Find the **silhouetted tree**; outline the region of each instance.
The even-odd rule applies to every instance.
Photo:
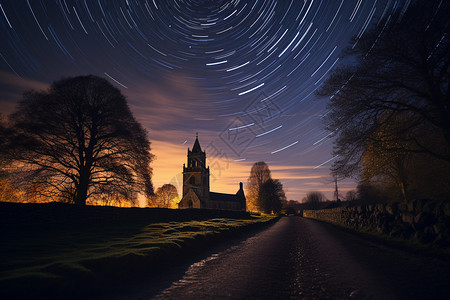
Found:
[[[21,200],[19,196],[19,192],[17,190],[12,184],[6,171],[0,170],[0,202],[18,202]]]
[[[390,153],[398,152],[405,153],[422,153],[449,162],[450,158],[450,74],[449,70],[450,60],[450,24],[448,16],[450,15],[450,1],[428,0],[413,1],[404,15],[400,12],[395,16],[389,16],[375,28],[367,32],[348,53],[356,59],[356,64],[350,64],[335,71],[325,83],[318,95],[331,96],[330,109],[327,119],[328,129],[336,134],[334,153],[338,156],[333,166],[333,173],[343,176],[351,176],[358,172],[362,155],[369,141],[381,149]],[[382,140],[377,133],[389,123],[396,123],[395,134],[384,134]]]
[[[321,202],[327,201],[325,195],[321,192],[316,191],[312,191],[307,194],[305,201],[305,203],[308,203],[308,207],[311,209],[316,210],[320,208]]]
[[[153,194],[153,187],[151,181],[152,170],[150,164],[153,156],[150,152],[150,145],[146,132],[133,116],[123,95],[105,79],[90,75],[64,79],[54,82],[48,91],[30,91],[25,93],[16,112],[11,117],[10,127],[16,132],[9,140],[7,155],[10,160],[10,168],[17,174],[21,174],[20,180],[38,188],[40,194],[49,197],[63,199],[79,205],[85,205],[88,198],[112,193],[119,194],[128,199],[136,198],[138,192],[143,191],[147,194]]]
[[[286,202],[286,197],[281,183],[279,180],[267,179],[262,185],[259,191],[259,206],[264,213],[273,213],[277,214],[281,212],[283,202]]]
[[[402,195],[403,201],[407,202],[408,196],[409,176],[410,166],[414,156],[414,153],[404,150],[406,142],[399,137],[398,126],[403,120],[398,118],[393,118],[390,123],[386,123],[379,127],[375,134],[376,138],[370,138],[366,141],[365,150],[362,156],[362,172],[361,176],[362,180],[368,182],[375,178],[382,179],[389,184]],[[394,152],[390,149],[396,149]]]
[[[406,144],[405,137],[401,138],[397,129],[404,119],[396,117],[390,123],[386,123],[377,130],[377,139],[369,139],[366,143],[364,152],[362,156],[361,173],[361,178],[364,183],[373,183],[387,193],[383,197],[390,201],[396,201],[401,200],[406,202],[414,198],[440,198],[444,199],[450,197],[450,190],[449,186],[450,178],[450,162],[437,158],[425,153],[415,153],[403,150]],[[404,135],[410,135],[407,131]]]
[[[351,202],[356,201],[358,196],[357,197],[357,192],[354,190],[349,190],[351,191],[347,191],[345,198],[345,200]]]
[[[262,161],[253,164],[248,180],[247,189],[246,196],[247,194],[247,209],[250,211],[264,211],[259,200],[260,191],[263,184],[271,178],[271,173],[266,163]]]
[[[374,181],[370,182],[366,181],[361,181],[357,186],[357,196],[359,204],[364,205],[368,204],[383,203],[388,202],[389,197],[390,193],[385,184],[378,182]]]
[[[271,178],[271,173],[269,168],[265,162],[261,161],[253,164],[248,180],[247,189],[247,209],[250,211],[255,211],[267,213],[280,213],[282,206],[286,199],[282,184],[279,180]]]
[[[178,194],[177,190],[175,186],[171,184],[164,184],[163,186],[159,187],[156,191],[154,196],[149,197],[147,202],[147,206],[151,207],[168,208],[174,208],[176,207],[173,202],[174,199],[178,199]]]
[[[7,163],[8,159],[5,151],[8,147],[8,143],[10,132],[4,121],[2,116],[0,114],[0,201],[5,202],[13,201],[17,199],[14,187],[11,184],[8,174],[4,169]]]

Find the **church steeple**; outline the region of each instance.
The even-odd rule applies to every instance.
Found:
[[[202,199],[209,199],[209,168],[206,167],[206,153],[201,149],[200,144],[198,140],[198,134],[196,134],[196,137],[192,151],[188,149],[187,158],[187,165],[188,166],[184,165],[183,170],[183,198],[191,188],[196,190]]]
[[[200,153],[202,152],[198,139],[198,132],[196,135],[196,139],[194,143],[193,150],[192,148],[192,153]]]
[[[206,153],[200,146],[197,132],[195,141],[193,146],[192,151],[188,148],[187,155],[187,164],[183,164],[183,196],[179,204],[179,208],[193,208],[220,209],[245,211],[246,207],[246,199],[245,197],[242,183],[240,183],[240,188],[236,194],[226,194],[210,192],[210,169],[206,165]]]

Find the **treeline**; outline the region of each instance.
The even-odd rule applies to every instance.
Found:
[[[441,199],[450,198],[450,26],[450,1],[412,1],[407,11],[391,15],[380,21],[378,26],[364,33],[362,38],[354,41],[353,47],[348,50],[346,61],[351,63],[336,69],[317,94],[330,97],[329,112],[326,119],[327,128],[335,135],[334,155],[337,157],[332,169],[334,175],[340,177],[356,177],[361,181],[357,189],[357,198],[370,202],[383,201],[399,201],[408,202],[413,199],[426,198]]]

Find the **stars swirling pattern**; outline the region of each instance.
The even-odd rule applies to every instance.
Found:
[[[332,161],[330,133],[324,130],[321,122],[326,110],[327,99],[317,99],[314,92],[319,88],[333,68],[341,63],[342,50],[358,41],[371,26],[397,11],[406,11],[410,1],[380,0],[338,0],[334,1],[316,0],[257,1],[139,0],[108,1],[104,0],[0,0],[0,85],[1,89],[0,102],[2,114],[10,113],[24,88],[38,88],[62,77],[84,74],[94,74],[107,78],[125,94],[135,115],[149,130],[151,139],[180,144],[192,140],[193,132],[198,131],[207,139],[215,142],[231,160],[242,162],[262,160],[279,165],[329,166]],[[251,140],[236,147],[236,133],[245,131]],[[296,183],[294,178],[292,182],[292,191]]]

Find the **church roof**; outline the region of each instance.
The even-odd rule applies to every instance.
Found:
[[[222,193],[210,192],[210,201],[222,201],[233,202],[237,202],[241,200],[236,194],[226,194]]]
[[[198,139],[198,136],[196,136],[196,138],[192,151],[194,153],[198,153],[202,152]]]

